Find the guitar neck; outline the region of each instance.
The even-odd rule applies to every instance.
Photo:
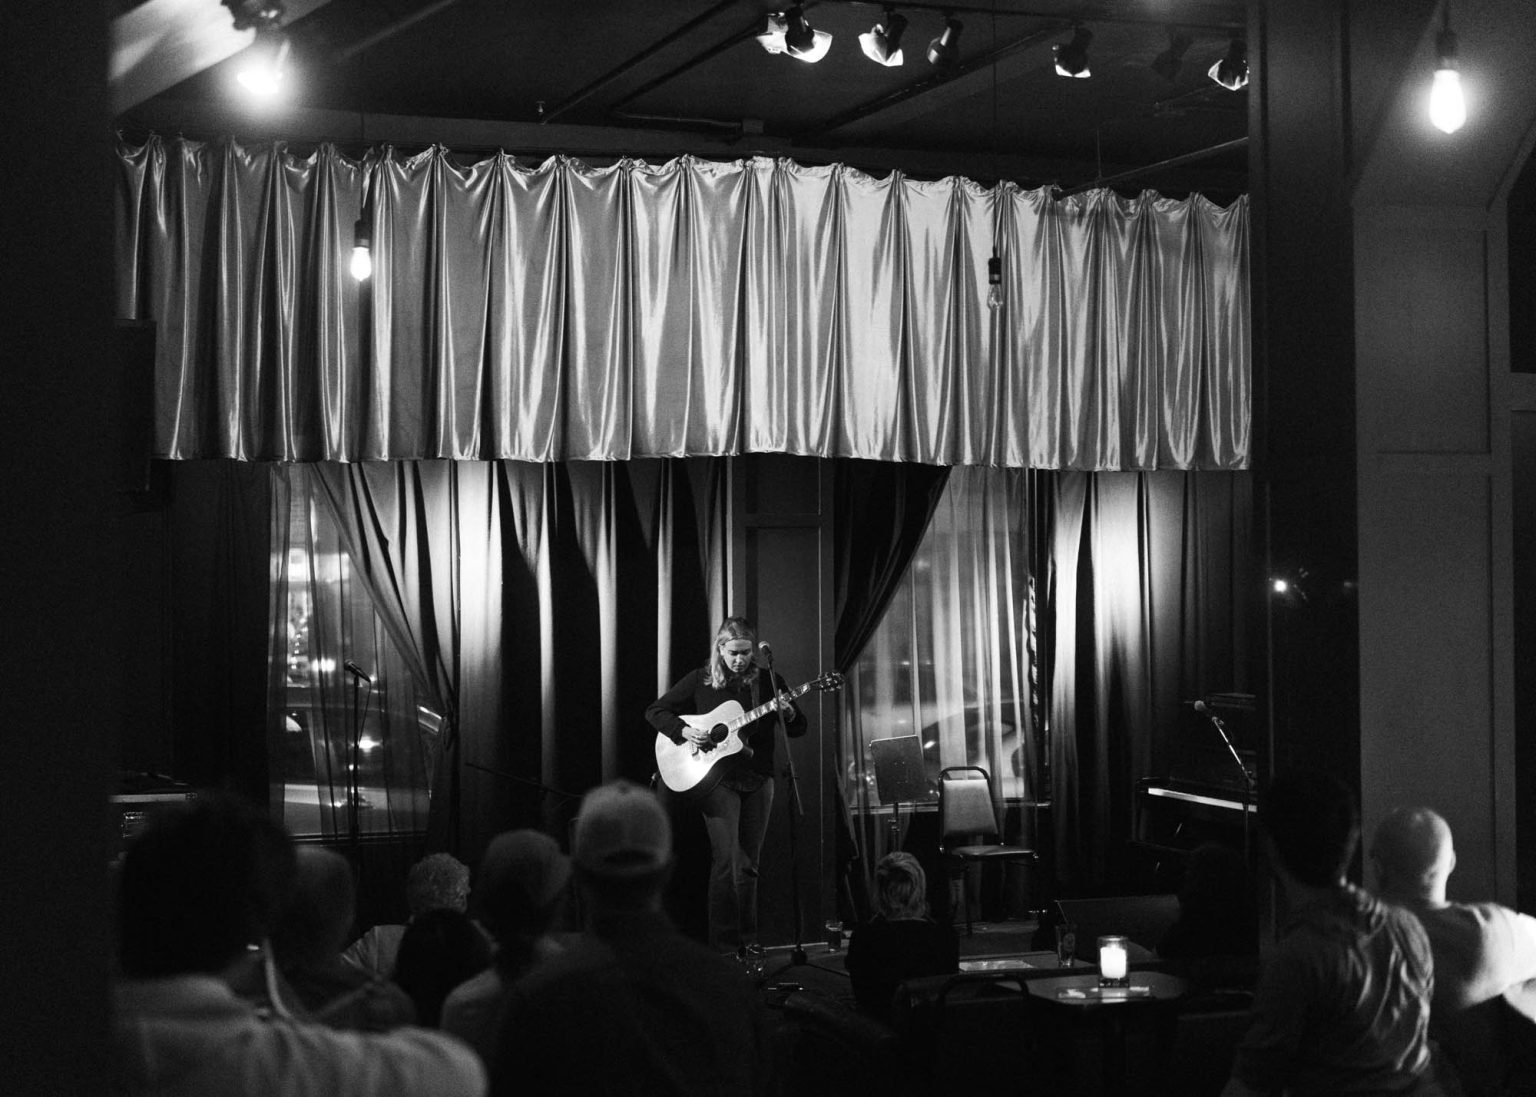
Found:
[[[738,730],[767,714],[773,710],[779,696],[792,701],[806,693],[814,684],[809,682],[790,690],[787,690],[780,694],[776,694],[774,698],[744,713],[727,724],[728,729],[732,731]]]

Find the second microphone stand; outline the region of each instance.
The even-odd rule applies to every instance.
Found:
[[[804,813],[784,715],[783,707],[775,702],[775,713],[779,738],[784,754],[784,775],[790,794],[789,846],[791,870],[791,890],[795,929],[791,961],[793,965],[806,965],[807,957],[802,938],[803,916],[799,879],[797,841],[798,819]],[[772,651],[768,648],[764,653],[768,668],[769,687],[777,701],[780,692],[774,677]]]
[[[1244,778],[1245,786],[1245,797],[1242,807],[1243,829],[1243,851],[1245,864],[1252,866],[1251,853],[1250,818],[1256,804],[1256,780],[1240,756],[1227,732],[1224,722],[1215,713],[1205,701],[1201,700],[1194,705],[1197,712],[1207,717],[1215,728]]]

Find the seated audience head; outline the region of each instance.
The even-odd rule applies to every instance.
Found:
[[[296,874],[292,894],[272,937],[273,951],[282,965],[311,965],[338,959],[348,940],[355,913],[355,887],[351,866],[340,853],[317,846],[299,846],[296,850]]]
[[[1377,877],[1379,890],[1383,897],[1396,902],[1444,903],[1447,880],[1455,866],[1456,858],[1449,826],[1439,814],[1425,807],[1395,809],[1379,823],[1374,833],[1369,852]]]
[[[287,833],[246,802],[215,791],[155,813],[126,850],[118,876],[118,925],[121,969],[128,978],[143,978],[223,971],[272,931],[288,898],[294,872],[294,852]]]
[[[1314,888],[1332,887],[1343,883],[1360,837],[1359,817],[1353,792],[1340,781],[1326,774],[1289,773],[1276,776],[1260,803],[1259,819],[1277,866],[1295,883]]]
[[[574,825],[573,856],[577,881],[594,910],[657,910],[672,864],[672,836],[669,818],[651,791],[621,779],[591,790],[584,796]]]
[[[407,903],[412,919],[431,910],[450,909],[462,912],[467,911],[470,873],[469,868],[448,853],[434,853],[418,861],[409,871],[406,888]]]
[[[491,841],[481,862],[479,879],[474,892],[483,922],[502,946],[532,941],[548,931],[558,917],[571,873],[570,860],[549,835],[530,829],[520,829],[499,834]]]
[[[413,918],[402,938],[393,975],[394,982],[410,996],[415,1006],[418,1024],[436,1028],[440,1022],[443,1003],[450,991],[487,968],[491,959],[490,946],[481,930],[464,912],[447,908],[437,908]]]
[[[877,912],[889,920],[913,920],[925,918],[928,914],[926,874],[915,856],[903,851],[894,851],[883,856],[876,865],[875,874]]]

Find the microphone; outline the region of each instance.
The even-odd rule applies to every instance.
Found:
[[[367,682],[371,685],[372,680],[370,676],[364,672],[360,666],[352,660],[349,659],[344,662],[344,668],[346,672],[363,681]]]
[[[1195,701],[1192,706],[1195,712],[1204,716],[1212,722],[1216,727],[1224,732],[1225,725],[1223,721],[1204,699],[1200,699]]]
[[[767,641],[763,641],[758,644],[758,650],[771,666],[773,661],[773,653],[770,645]]]

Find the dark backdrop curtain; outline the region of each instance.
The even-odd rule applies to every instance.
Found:
[[[424,676],[451,716],[432,791],[432,843],[475,860],[495,830],[530,824],[560,834],[574,813],[574,794],[615,776],[647,781],[653,769],[652,737],[641,716],[646,705],[687,668],[703,661],[715,621],[724,611],[724,463],[716,458],[555,463],[423,461],[316,466],[356,568],[366,575],[395,641],[412,652],[413,673]]]
[[[1252,515],[1250,478],[1243,474],[1161,471],[1145,473],[1060,473],[1056,478],[1055,526],[1050,598],[1054,622],[1051,716],[1051,762],[1058,880],[1064,894],[1090,893],[1135,877],[1139,867],[1128,860],[1134,785],[1141,778],[1167,772],[1188,718],[1184,702],[1217,692],[1248,692],[1248,593],[1256,577],[1250,546]]]
[[[232,787],[259,803],[269,802],[267,723],[267,658],[270,494],[266,468],[233,460],[165,463],[157,472],[164,475],[165,493],[154,502],[164,509],[166,540],[161,580],[169,609],[164,671],[170,705],[171,751],[175,778],[193,785]],[[133,690],[160,688],[161,682],[135,681]]]

